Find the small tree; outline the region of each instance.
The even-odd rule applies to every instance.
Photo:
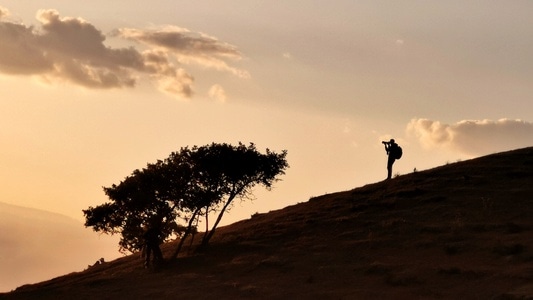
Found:
[[[287,151],[278,154],[266,149],[266,154],[261,154],[253,143],[247,146],[241,143],[236,146],[213,143],[212,144],[200,147],[195,147],[189,152],[192,169],[192,177],[194,181],[191,186],[193,197],[189,197],[183,207],[192,213],[184,238],[190,233],[194,220],[203,214],[206,218],[206,230],[202,240],[202,247],[207,246],[223,216],[236,198],[246,199],[251,197],[253,187],[258,184],[263,185],[269,190],[277,179],[278,175],[283,174],[288,165],[286,159]],[[209,229],[207,219],[209,212],[219,212],[213,226]],[[172,153],[169,159],[170,164],[183,160],[182,153]],[[173,255],[177,257],[183,243],[183,237]]]
[[[233,202],[236,198],[243,199],[251,198],[253,186],[258,184],[262,185],[268,189],[271,189],[273,183],[278,180],[277,175],[284,174],[284,170],[289,166],[286,160],[287,151],[283,151],[279,154],[272,152],[267,148],[265,154],[261,154],[253,143],[247,146],[241,143],[237,146],[233,146],[228,144],[219,144],[213,143],[213,144],[195,149],[192,154],[195,165],[195,177],[199,179],[206,189],[214,192],[213,194],[216,198],[209,202],[210,206],[207,210],[219,211],[216,220],[211,229],[205,233],[202,242],[202,246],[206,246],[213,235],[224,214],[230,207]]]
[[[178,170],[184,166],[188,166],[189,173],[187,179],[188,181],[184,191],[178,192],[175,196],[176,198],[181,195],[179,208],[182,214],[182,218],[187,224],[184,232],[173,255],[173,259],[177,257],[182,247],[185,240],[191,233],[196,232],[196,225],[200,216],[208,214],[209,207],[222,196],[220,190],[212,189],[202,176],[203,172],[199,171],[195,153],[199,148],[196,146],[191,149],[185,147],[178,152],[173,152],[166,161],[169,170]],[[177,182],[183,181],[183,178],[173,174],[170,178],[176,178]],[[175,185],[171,182],[170,186]],[[175,188],[172,192],[176,193]]]
[[[143,227],[156,226],[160,229],[164,239],[168,238],[176,228],[175,219],[179,216],[178,201],[172,198],[167,180],[169,172],[167,164],[159,160],[156,164],[149,164],[143,170],[136,170],[119,184],[108,187],[104,187],[104,191],[111,201],[99,206],[83,210],[86,220],[85,226],[90,227],[97,231],[109,234],[121,233],[121,239],[119,243],[121,251],[128,250],[132,252],[141,249],[144,243],[142,239]],[[183,183],[174,185],[174,189],[182,187]]]
[[[288,166],[286,159],[287,150],[277,154],[267,149],[265,155],[258,152],[254,144],[246,145],[240,143],[236,146],[214,143],[203,147],[181,148],[179,152],[173,152],[166,160],[151,164],[141,170],[136,170],[121,183],[104,189],[104,191],[111,201],[99,206],[83,210],[86,220],[85,225],[97,231],[109,234],[121,233],[120,250],[138,251],[142,246],[142,227],[156,221],[161,229],[164,238],[169,238],[178,226],[176,221],[183,220],[187,223],[185,231],[181,236],[181,240],[173,256],[177,257],[185,239],[193,230],[194,222],[202,215],[207,216],[211,212],[218,212],[217,218],[211,229],[207,228],[201,244],[205,247],[213,235],[225,212],[229,209],[235,198],[245,199],[251,196],[252,188],[259,183],[269,189]]]

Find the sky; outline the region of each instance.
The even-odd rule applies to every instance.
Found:
[[[187,1],[165,0],[139,1],[1,0],[0,9],[0,202],[61,214],[83,222],[82,210],[108,201],[101,187],[115,185],[133,172],[186,146],[220,143],[255,143],[260,150],[287,151],[290,167],[271,191],[255,188],[255,200],[236,204],[222,221],[227,224],[328,193],[347,190],[386,179],[386,155],[381,141],[394,138],[403,149],[404,156],[394,164],[393,174],[405,174],[483,155],[533,145],[533,1],[496,1],[408,1],[354,0],[322,1]]]

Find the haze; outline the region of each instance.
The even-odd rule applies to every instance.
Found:
[[[51,1],[3,1],[0,10],[0,156],[1,202],[50,211],[83,221],[81,210],[107,201],[101,187],[117,183],[134,170],[164,157],[183,146],[202,145],[214,142],[255,142],[259,149],[288,150],[289,171],[271,192],[257,190],[255,201],[236,205],[224,219],[225,224],[317,196],[383,180],[386,176],[386,158],[381,140],[395,138],[404,150],[404,157],[394,165],[394,174],[403,174],[455,161],[533,144],[533,1],[342,1],[295,1],[274,3],[258,1],[151,1],[149,5],[138,1]]]
[[[96,235],[83,228],[82,224],[71,218],[57,214],[44,211],[11,205],[0,202],[0,261],[0,292],[10,291],[21,285],[38,282],[73,272],[82,271],[102,258],[106,261],[122,256],[117,251],[117,238]]]

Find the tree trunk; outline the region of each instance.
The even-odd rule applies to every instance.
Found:
[[[182,238],[181,238],[177,248],[173,254],[172,257],[172,259],[176,259],[182,247],[185,240],[192,230],[192,225],[200,210],[201,209],[197,209],[193,214],[190,220],[189,221],[188,226]]]
[[[205,231],[207,235],[209,228],[209,206],[206,206],[205,219],[206,224],[205,227]]]
[[[228,200],[219,214],[211,230],[205,235],[204,236],[200,247],[202,248],[206,247],[209,241],[213,235],[215,231],[215,230],[222,218],[224,213],[229,205],[233,200],[237,194],[232,194],[228,199]]]

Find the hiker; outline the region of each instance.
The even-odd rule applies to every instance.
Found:
[[[387,180],[391,179],[392,173],[392,167],[395,161],[395,160],[400,158],[402,154],[402,151],[400,147],[396,144],[394,139],[390,139],[390,141],[389,142],[383,141],[381,142],[385,145],[385,149],[388,156],[387,167],[388,173]]]
[[[153,224],[156,222],[152,222],[149,226],[145,227],[145,230],[143,235],[144,241],[144,245],[145,267],[149,267],[150,263],[150,258],[152,254],[153,257],[153,261],[152,259],[154,265],[163,260],[162,252],[159,246],[161,239],[161,232],[159,224]]]

